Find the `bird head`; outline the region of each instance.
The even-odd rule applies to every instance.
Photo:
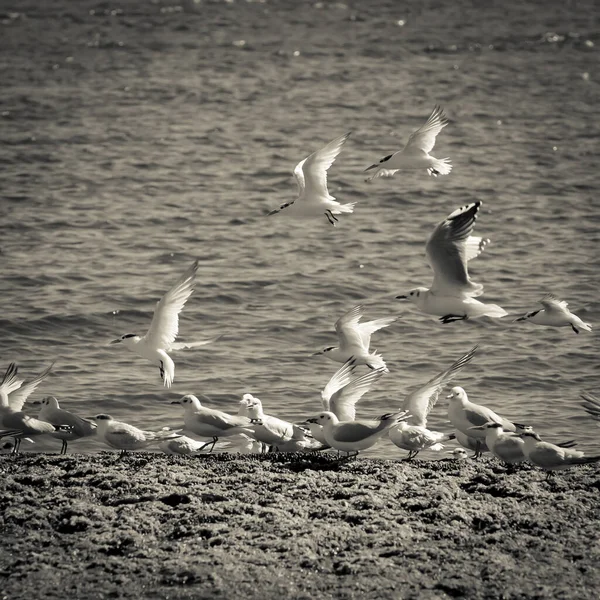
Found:
[[[494,421],[489,421],[489,422],[482,424],[484,425],[477,426],[473,426],[468,428],[469,430],[488,431],[492,429],[495,429],[502,430],[503,427],[501,423],[493,422]]]
[[[201,406],[200,400],[196,396],[192,395],[185,395],[179,400],[172,401],[171,404],[181,404],[185,408],[193,407],[194,408],[200,408]]]
[[[407,300],[415,304],[419,302],[422,293],[428,291],[427,288],[422,287],[418,287],[411,290],[405,295],[400,295],[396,296],[396,299]]]
[[[331,351],[336,349],[334,348],[336,347],[327,347],[312,353],[312,356],[320,355],[322,354],[326,354]]]
[[[127,347],[133,346],[138,343],[141,339],[139,335],[129,333],[131,334],[126,334],[116,339],[111,341],[110,344],[122,343]]]
[[[542,441],[540,436],[532,430],[525,430],[518,434],[526,443],[529,440]]]
[[[57,399],[53,396],[49,396],[44,398],[40,401],[36,401],[32,402],[32,404],[37,405],[41,405],[45,407],[48,407],[57,409],[59,408],[59,404]]]
[[[315,423],[324,426],[329,423],[333,423],[337,421],[337,419],[333,413],[326,411],[321,413],[314,417],[312,417],[306,420],[307,423]]]
[[[465,391],[462,387],[458,386],[456,386],[451,389],[451,394],[450,394],[446,397],[451,400],[458,400],[463,401],[468,399]]]

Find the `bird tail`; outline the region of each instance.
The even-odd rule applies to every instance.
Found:
[[[587,464],[594,463],[600,461],[600,455],[596,455],[598,456],[586,457],[585,456],[573,458],[569,461],[572,464]]]
[[[377,370],[375,369],[383,368],[386,373],[390,372],[389,371],[383,358],[381,354],[377,354],[375,350],[369,357],[367,364],[372,370]]]
[[[354,203],[340,204],[334,208],[330,209],[333,214],[351,213],[354,211],[354,207],[356,204],[356,202],[352,202]]]
[[[431,166],[428,170],[429,175],[435,175],[433,176],[442,175],[446,175],[450,173],[452,169],[452,166],[449,158],[445,158],[441,159],[433,159]]]
[[[165,352],[161,354],[162,358],[161,362],[162,364],[161,373],[163,380],[164,386],[170,388],[174,379],[174,375],[175,367],[173,360]]]
[[[576,317],[572,320],[574,320],[574,326],[589,332],[593,331],[592,330],[592,326],[582,321],[579,317]]]
[[[487,304],[474,300],[467,304],[468,308],[468,315],[471,317],[483,317],[481,316],[495,317],[499,318],[508,315],[507,311],[498,305],[494,304]]]

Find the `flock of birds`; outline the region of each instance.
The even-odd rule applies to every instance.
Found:
[[[52,395],[33,403],[42,406],[36,418],[21,411],[25,402],[50,373],[52,365],[28,383],[19,379],[17,365],[10,363],[0,384],[0,438],[13,438],[4,448],[17,454],[24,439],[32,443],[35,436],[49,435],[62,441],[61,454],[67,451],[68,442],[93,435],[121,453],[156,445],[169,454],[194,454],[204,450],[212,451],[219,440],[227,437],[229,448],[239,452],[317,452],[332,449],[344,454],[343,461],[374,445],[385,436],[412,459],[424,449],[441,450],[444,442],[455,438],[462,447],[450,452],[458,458],[466,456],[464,448],[473,450],[475,458],[487,450],[509,466],[527,461],[549,472],[600,460],[600,456],[587,457],[575,448],[573,440],[558,445],[544,441],[530,427],[509,421],[488,408],[470,401],[463,387],[452,387],[449,399],[448,418],[455,431],[447,433],[427,429],[427,418],[443,390],[475,356],[476,346],[404,399],[401,409],[373,419],[356,419],[356,404],[388,370],[382,356],[369,348],[372,334],[396,321],[394,316],[363,322],[363,306],[355,306],[334,323],[339,345],[325,348],[317,353],[341,364],[321,393],[322,412],[297,424],[265,413],[260,399],[244,393],[236,415],[204,406],[196,396],[186,395],[178,401],[184,412],[182,430],[145,431],[102,414],[87,420],[61,408]],[[485,316],[500,319],[508,314],[502,307],[475,299],[483,294],[483,286],[469,278],[468,263],[485,249],[490,240],[471,235],[482,202],[478,201],[457,209],[436,226],[426,242],[425,253],[434,275],[430,288],[418,287],[396,298],[410,301],[422,312],[440,317],[442,323]],[[218,338],[185,344],[176,341],[179,330],[179,315],[193,291],[198,265],[196,260],[158,302],[146,335],[125,334],[110,343],[121,344],[157,367],[164,386],[171,387],[175,376],[175,365],[169,353],[174,350],[197,347],[214,341]],[[295,218],[325,217],[334,227],[339,215],[353,212],[354,204],[340,204],[327,191],[327,173],[347,140],[349,132],[299,162],[294,171],[299,197],[268,214],[285,213]],[[438,159],[431,155],[437,135],[448,123],[442,109],[436,106],[423,126],[412,133],[405,147],[366,169],[374,172],[369,178],[390,176],[400,169],[424,169],[433,176],[450,174],[452,167],[448,158]],[[591,331],[591,326],[569,311],[567,303],[549,294],[541,300],[541,307],[516,319],[542,325]],[[589,394],[582,394],[584,408],[593,419],[600,421],[600,400]],[[182,432],[190,433],[209,441],[195,440]],[[369,368],[364,374],[357,372],[362,364]]]

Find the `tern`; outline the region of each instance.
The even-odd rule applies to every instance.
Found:
[[[468,273],[467,262],[481,253],[489,241],[478,237],[471,236],[476,218],[482,203],[477,201],[456,210],[437,226],[429,237],[426,244],[426,253],[428,261],[434,273],[434,279],[430,289],[419,287],[409,291],[408,295],[400,295],[395,298],[408,300],[416,305],[422,312],[439,316],[442,323],[482,316],[501,317],[508,314],[503,308],[494,304],[484,304],[474,298],[483,294],[483,286],[472,281]]]
[[[174,346],[179,330],[179,314],[193,291],[198,264],[197,259],[191,266],[159,301],[156,306],[150,326],[146,334],[142,336],[135,334],[125,334],[109,343],[113,344],[122,343],[125,347],[159,367],[160,375],[165,387],[171,387],[174,377],[175,365],[168,353],[171,349],[178,349],[186,344]]]
[[[449,158],[437,159],[429,154],[433,149],[437,136],[444,127],[448,125],[448,121],[440,106],[435,106],[425,124],[411,134],[407,143],[403,149],[380,159],[378,163],[372,165],[364,171],[376,169],[374,173],[365,180],[370,181],[379,176],[389,176],[399,169],[407,170],[426,169],[428,174],[434,176],[450,174],[452,167]]]
[[[326,146],[310,155],[295,166],[294,173],[298,187],[298,197],[290,202],[282,204],[278,209],[272,210],[267,214],[272,215],[285,210],[287,214],[296,217],[309,217],[325,215],[331,225],[335,226],[338,221],[337,215],[344,213],[352,213],[356,203],[342,204],[336,201],[334,197],[330,195],[327,186],[327,172],[340,152],[351,131],[329,142]]]
[[[527,313],[523,316],[516,319],[515,322],[522,321],[527,321],[539,325],[558,327],[570,326],[577,335],[580,330],[592,331],[592,326],[584,322],[576,315],[568,309],[568,302],[560,300],[552,294],[548,294],[539,301],[543,308]]]
[[[359,305],[349,310],[334,324],[340,346],[327,347],[313,354],[318,355],[322,354],[334,361],[343,363],[353,356],[356,364],[365,364],[372,369],[383,368],[387,371],[386,365],[381,355],[369,350],[371,334],[397,321],[398,317],[387,317],[365,322],[359,322],[363,315],[363,307]]]

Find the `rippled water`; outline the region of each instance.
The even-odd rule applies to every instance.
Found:
[[[55,371],[31,399],[54,394],[65,407],[85,416],[106,412],[142,427],[182,426],[181,409],[168,403],[185,393],[207,394],[213,406],[235,412],[240,396],[247,390],[262,398],[266,410],[294,420],[319,410],[319,392],[339,365],[309,354],[324,345],[334,345],[334,320],[358,302],[365,304],[367,318],[403,314],[397,324],[374,335],[373,345],[382,352],[391,371],[361,403],[359,415],[376,415],[397,406],[408,390],[446,367],[476,343],[480,352],[458,381],[473,398],[534,427],[551,439],[576,437],[586,451],[598,447],[598,429],[578,405],[580,391],[600,392],[597,334],[485,319],[446,325],[393,299],[395,295],[431,281],[423,244],[432,227],[458,206],[479,199],[484,203],[475,231],[493,242],[471,266],[472,277],[485,285],[485,300],[501,304],[513,315],[534,309],[539,298],[550,291],[565,299],[583,320],[599,326],[598,250],[600,214],[598,164],[598,24],[594,2],[505,2],[477,11],[471,2],[297,2],[293,0],[169,3],[157,1],[50,3],[5,0],[0,6],[0,100],[0,245],[2,261],[0,347],[2,365],[15,360],[28,378],[56,359]],[[198,286],[180,318],[182,341],[223,334],[212,346],[176,355],[176,382],[170,392],[161,387],[157,369],[123,349],[105,344],[122,333],[145,331],[156,301],[197,256],[200,260]],[[349,129],[354,132],[329,173],[330,192],[342,202],[357,202],[356,212],[332,229],[325,219],[295,223],[282,215],[265,218],[267,211],[296,196],[292,169],[301,158]],[[434,155],[453,159],[452,175],[435,179],[413,171],[365,184],[362,169],[399,146],[439,103],[452,121],[438,138]],[[432,427],[447,428],[445,401],[440,401],[429,418]],[[82,451],[102,448],[95,440],[72,445]],[[380,444],[370,455],[388,455],[391,446]],[[36,444],[36,449],[58,449],[58,441]]]

